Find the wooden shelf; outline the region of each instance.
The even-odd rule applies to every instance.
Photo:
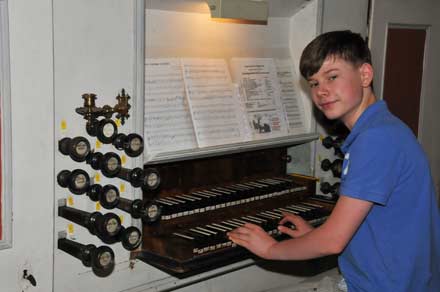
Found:
[[[145,165],[151,165],[170,162],[219,156],[221,155],[237,153],[248,151],[257,150],[280,147],[291,146],[302,144],[319,139],[319,134],[315,133],[307,133],[309,134],[294,135],[253,141],[230,144],[221,145],[201,148],[159,153],[155,155],[145,157]]]

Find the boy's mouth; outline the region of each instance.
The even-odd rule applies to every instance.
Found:
[[[336,100],[334,101],[327,101],[319,104],[319,105],[323,110],[328,109],[334,105],[337,101]]]

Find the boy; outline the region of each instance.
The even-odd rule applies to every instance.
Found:
[[[265,259],[301,260],[342,253],[339,257],[339,266],[347,284],[348,291],[394,292],[407,291],[440,291],[440,217],[428,162],[423,151],[411,131],[398,119],[389,112],[384,101],[377,101],[371,86],[373,75],[370,52],[366,44],[360,36],[349,31],[336,31],[320,35],[304,49],[300,62],[301,75],[309,82],[313,103],[328,119],[340,119],[351,132],[341,148],[345,154],[341,179],[340,196],[332,213],[323,225],[313,228],[298,216],[287,214],[280,222],[279,230],[294,238],[285,241],[277,242],[256,225],[247,224],[229,233],[231,240]],[[287,222],[293,223],[297,228],[293,230],[280,225]]]

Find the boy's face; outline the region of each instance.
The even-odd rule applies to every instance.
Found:
[[[366,63],[359,66],[356,66],[338,57],[329,57],[324,62],[318,72],[311,76],[308,80],[311,90],[313,102],[325,115],[329,119],[340,119],[347,127],[351,129],[356,121],[362,113],[370,104],[374,102],[370,86],[373,74],[371,65]]]

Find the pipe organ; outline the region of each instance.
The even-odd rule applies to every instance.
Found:
[[[328,216],[338,192],[338,178],[333,177],[332,169],[325,171],[321,168],[322,160],[342,159],[335,149],[342,141],[333,135],[325,140],[313,114],[305,84],[298,74],[298,62],[304,46],[323,30],[334,29],[334,20],[343,20],[344,29],[366,28],[365,17],[346,17],[350,15],[366,15],[367,1],[347,1],[352,9],[340,9],[338,1],[306,0],[269,0],[266,25],[243,21],[213,20],[208,0],[66,0],[48,1],[0,0],[0,49],[2,165],[0,208],[0,291],[82,292],[99,290],[109,292],[210,291],[272,291],[287,287],[298,290],[301,282],[324,266],[322,262],[307,261],[308,270],[299,262],[274,263],[260,260],[228,241],[226,232],[245,222],[253,222],[278,239],[284,239],[276,230],[281,212],[293,212],[301,215],[314,224],[320,224]],[[154,112],[154,105],[165,104],[165,112],[196,106],[199,120],[226,117],[215,129],[203,131],[202,141],[178,139],[168,143],[149,143],[154,137],[168,135],[170,129],[190,129],[193,123],[185,123],[191,115],[161,116]],[[241,105],[229,102],[212,112],[205,110],[208,104],[197,98],[193,91],[211,85],[208,81],[225,81],[230,74],[229,86],[211,87],[202,93],[218,100],[227,92],[251,98],[247,113],[233,117],[233,112]],[[267,109],[274,104],[270,98],[277,88],[265,76],[282,81],[283,104],[287,110],[303,103],[302,111],[289,111],[288,125]],[[230,142],[237,133],[245,138],[246,132],[229,131],[230,126],[241,124],[240,118],[247,118],[247,123],[259,136],[253,141]],[[276,131],[284,133],[288,127],[305,131],[265,139],[268,133]],[[229,138],[228,143],[209,146],[210,138],[217,138],[220,132]],[[148,81],[162,85],[156,92],[149,90]],[[154,156],[154,150],[169,152],[167,156]],[[146,136],[144,129],[147,121],[152,126]],[[292,173],[314,176],[320,180],[298,176]],[[253,106],[264,106],[263,111],[255,112]],[[152,95],[166,92],[161,100]],[[248,86],[248,92],[240,89],[241,84]],[[257,2],[248,0],[216,2]]]
[[[98,0],[96,7],[88,3],[65,1],[54,3],[54,23],[67,31],[54,30],[54,89],[57,94],[54,113],[56,133],[54,223],[55,235],[54,270],[59,271],[68,265],[72,272],[54,277],[54,291],[62,291],[66,285],[73,291],[86,291],[91,287],[100,287],[109,291],[152,291],[171,290],[212,277],[212,281],[221,274],[240,279],[254,267],[228,273],[235,269],[240,269],[250,262],[260,264],[260,260],[228,240],[227,232],[247,222],[257,224],[277,240],[287,239],[276,230],[282,214],[288,212],[301,215],[314,225],[322,224],[330,214],[337,194],[337,178],[330,177],[339,167],[333,160],[342,158],[336,152],[342,141],[334,136],[319,142],[312,110],[297,71],[299,55],[303,47],[318,33],[321,1],[270,1],[270,10],[279,14],[269,17],[267,25],[215,22],[210,19],[205,1],[152,0],[116,1],[111,5]],[[291,132],[264,111],[247,116],[252,129],[258,132],[259,138],[252,141],[204,146],[182,149],[178,143],[163,143],[152,150],[171,151],[170,159],[151,159],[150,136],[168,134],[169,116],[149,116],[156,104],[148,108],[148,82],[162,82],[161,90],[173,93],[165,96],[165,112],[176,110],[175,103],[184,99],[178,93],[188,94],[198,86],[209,85],[198,70],[207,69],[214,74],[229,72],[232,91],[241,94],[236,77],[246,79],[242,83],[252,87],[247,96],[259,95],[261,88],[276,90],[263,76],[266,70],[238,72],[238,68],[249,68],[246,58],[254,59],[253,70],[270,63],[271,77],[278,78],[290,87],[283,88],[285,94],[295,93],[302,111],[290,112],[291,121],[301,122],[302,132]],[[201,111],[198,117],[231,116],[233,108],[231,104],[212,113],[204,110],[206,104],[198,103],[195,94],[192,105]],[[281,276],[261,271],[264,276],[256,280],[273,287],[268,278],[279,280]],[[221,124],[213,131],[204,131],[204,137],[216,138],[218,131],[226,131],[226,123]],[[117,42],[109,37],[111,46],[101,40],[110,27],[118,38]],[[148,118],[155,123],[149,137],[143,129]],[[265,139],[265,135],[278,128],[286,134]],[[320,159],[315,154],[315,144],[327,151]],[[89,50],[86,55],[70,43],[81,44]],[[114,92],[114,84],[127,87],[127,91]],[[205,67],[190,58],[210,60]],[[329,163],[327,172],[320,167],[326,157]],[[286,99],[285,108],[294,108],[295,102]],[[183,121],[172,124],[176,128],[187,126]],[[96,21],[89,12],[103,17]],[[91,34],[84,44],[84,31]],[[274,71],[272,65],[280,66],[281,72]],[[270,102],[262,101],[261,106],[272,106]],[[319,272],[318,265],[312,265],[311,270]],[[224,60],[224,65],[216,63],[215,59]],[[189,70],[187,75],[179,75],[184,69]],[[223,80],[220,75],[210,81]],[[171,60],[169,68],[162,64]],[[217,87],[212,90],[223,90],[227,87]],[[65,43],[65,35],[72,41]],[[176,89],[179,82],[186,84]],[[233,74],[233,66],[239,74]]]

